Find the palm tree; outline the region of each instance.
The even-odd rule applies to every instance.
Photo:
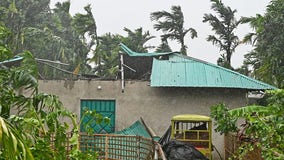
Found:
[[[75,15],[73,19],[73,23],[72,23],[77,32],[80,34],[80,38],[85,42],[88,49],[89,50],[93,52],[93,58],[88,62],[95,62],[96,65],[100,68],[101,63],[102,59],[102,53],[101,55],[99,50],[100,45],[100,41],[99,38],[97,34],[97,27],[96,22],[91,10],[91,6],[89,5],[88,5],[84,7],[84,10],[88,13],[84,14],[79,13],[75,14]],[[78,67],[80,65],[79,63]]]
[[[180,52],[181,50],[181,54],[186,55],[187,53],[187,46],[185,45],[185,41],[184,39],[187,33],[190,32],[191,36],[192,39],[196,37],[197,37],[197,33],[195,29],[191,28],[185,29],[184,26],[184,17],[180,6],[172,6],[171,9],[172,13],[170,13],[166,11],[159,11],[151,13],[151,20],[153,21],[157,21],[157,24],[154,24],[154,28],[158,31],[161,30],[165,33],[161,36],[163,42],[169,40],[167,39],[173,40],[177,40],[179,44],[180,42],[181,47]]]
[[[245,18],[245,22],[249,22],[250,26],[254,29],[254,33],[250,33],[246,37],[250,42],[251,40],[254,47],[255,47],[249,54],[245,55],[249,63],[253,68],[253,73],[255,77],[263,81],[271,84],[280,88],[284,88],[284,59],[283,52],[284,40],[283,36],[284,30],[284,23],[283,12],[284,8],[283,4],[283,0],[275,0],[270,3],[267,7],[266,12],[263,16],[257,14],[255,17]],[[252,40],[249,39],[252,37]]]
[[[121,36],[119,35],[112,35],[111,33],[107,33],[102,36],[98,37],[99,41],[99,45],[97,45],[95,50],[93,54],[94,55],[90,60],[90,62],[94,62],[96,65],[94,69],[94,72],[100,77],[108,79],[114,79],[116,76],[118,72],[118,65],[119,59],[118,61],[119,44],[121,41]]]
[[[169,47],[171,46],[169,46],[167,41],[162,41],[160,45],[156,48],[156,52],[172,52],[171,48]]]
[[[143,29],[142,27],[138,28],[133,31],[125,27],[124,30],[125,31],[127,32],[127,37],[123,38],[122,42],[132,49],[133,50],[135,50],[137,52],[148,52],[148,49],[152,48],[152,46],[145,46],[145,43],[154,38],[155,38],[155,36],[151,36],[149,31],[145,31],[143,34]]]
[[[220,50],[220,51],[224,51],[224,52],[221,56],[218,61],[221,66],[228,68],[232,68],[231,65],[231,59],[233,52],[234,54],[235,49],[240,43],[239,39],[234,33],[235,30],[241,22],[241,20],[236,20],[235,16],[236,10],[232,10],[230,7],[224,6],[224,4],[220,1],[222,0],[211,0],[213,3],[211,7],[216,13],[217,11],[217,16],[216,16],[212,14],[205,14],[203,18],[203,22],[208,22],[212,26],[212,30],[215,31],[215,35],[210,35],[207,37],[207,41],[211,41],[213,45],[219,46]]]
[[[263,31],[264,27],[263,29],[264,17],[262,15],[258,14],[257,13],[256,17],[242,17],[241,19],[241,23],[249,23],[250,27],[254,30],[256,31],[254,32],[249,33],[243,38],[242,42],[244,43],[248,43],[254,45],[256,43],[258,34],[262,31]]]
[[[91,48],[94,44],[99,44],[99,39],[98,39],[96,22],[94,17],[91,11],[91,7],[92,6],[88,5],[84,7],[84,8],[87,13],[88,14],[82,14],[78,13],[74,16],[73,21],[73,25],[76,30],[83,38],[85,41],[87,38],[91,38],[90,43],[87,45]],[[90,37],[86,37],[86,33],[88,36]]]

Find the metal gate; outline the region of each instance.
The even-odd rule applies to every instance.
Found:
[[[115,100],[81,100],[80,115],[82,119],[84,109],[93,110],[91,111],[95,110],[98,113],[102,114],[103,117],[107,117],[110,118],[110,124],[103,123],[99,124],[94,123],[96,122],[90,123],[90,125],[94,130],[95,133],[113,133],[115,129],[115,112],[116,108],[115,104]],[[80,128],[81,132],[83,132],[85,131],[83,125],[90,122],[89,121],[94,117],[88,116],[84,116]]]

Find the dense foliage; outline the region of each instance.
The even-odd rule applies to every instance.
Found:
[[[80,122],[77,122],[77,116],[65,109],[57,96],[39,92],[38,87],[37,76],[38,74],[36,62],[31,53],[27,51],[19,55],[24,58],[20,64],[17,62],[10,63],[8,67],[4,62],[14,55],[4,42],[7,39],[10,32],[2,25],[0,25],[0,36],[1,48],[0,52],[1,56],[0,71],[0,159],[7,160],[5,159],[14,160],[18,159],[29,160],[37,159],[44,160],[48,160],[52,159],[57,160],[68,159],[96,159],[96,152],[82,153],[79,149],[78,143]],[[92,116],[92,119],[98,123],[104,121],[108,123],[109,119],[104,117],[94,111],[86,111],[84,115]],[[66,142],[73,146],[71,151],[67,154],[66,147]],[[67,138],[70,133],[71,138]]]
[[[284,48],[284,16],[283,12],[284,8],[284,0],[272,0],[270,4],[267,7],[266,13],[262,16],[257,14],[255,17],[243,18],[247,21],[244,22],[249,22],[251,26],[255,31],[255,33],[250,33],[245,40],[249,40],[255,47],[253,51],[246,55],[246,64],[253,65],[253,74],[259,79],[276,86],[280,88],[284,88],[284,56],[283,52]]]
[[[96,24],[90,4],[84,7],[85,13],[76,13],[73,17],[70,13],[70,1],[56,3],[55,8],[51,9],[49,6],[50,0],[28,0],[30,1],[20,0],[17,1],[11,0],[6,1],[0,0],[1,5],[0,10],[1,15],[0,19],[11,32],[5,44],[11,44],[13,53],[20,53],[26,50],[31,51],[36,59],[39,67],[39,77],[43,79],[55,79],[85,77],[99,77],[105,79],[116,79],[119,72],[119,43],[123,42],[132,49],[139,52],[147,52],[150,46],[145,46],[146,42],[153,38],[148,31],[143,32],[143,28],[138,28],[133,31],[125,27],[124,29],[127,33],[126,38],[120,35],[108,33],[98,36]],[[136,78],[142,75],[134,76]],[[139,68],[143,68],[142,64]]]
[[[11,46],[11,50],[16,54],[23,52],[25,50],[31,51],[37,59],[44,59],[54,61],[60,61],[69,64],[68,66],[60,66],[56,63],[45,63],[47,62],[38,60],[39,66],[40,76],[45,79],[71,77],[65,73],[55,68],[62,68],[65,70],[73,71],[79,65],[81,72],[89,72],[91,68],[86,63],[89,50],[88,43],[82,38],[84,33],[77,27],[78,23],[82,24],[88,23],[89,20],[83,19],[80,22],[76,21],[76,17],[72,17],[69,12],[70,6],[70,2],[57,3],[53,11],[49,6],[50,0],[28,0],[30,1],[22,0],[0,0],[1,5],[0,10],[1,15],[0,19],[11,32],[11,33],[8,39]],[[87,17],[90,19],[93,17]]]
[[[231,131],[236,132],[238,130],[239,140],[244,140],[251,143],[244,143],[239,149],[243,151],[248,151],[252,149],[255,144],[260,148],[262,155],[264,159],[279,159],[279,160],[284,158],[284,111],[284,90],[277,90],[273,91],[267,91],[265,96],[264,105],[255,105],[238,108],[229,110],[228,107],[223,104],[212,106],[211,111],[211,116],[215,119],[216,131],[223,133],[227,133]],[[241,126],[237,126],[236,122],[240,120],[244,120],[244,122]],[[237,156],[241,156],[244,154],[236,155]]]

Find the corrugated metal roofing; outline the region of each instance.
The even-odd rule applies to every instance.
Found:
[[[270,85],[254,79],[243,75],[237,72],[224,68],[220,66],[190,57],[181,55],[177,52],[155,53],[140,53],[134,52],[122,43],[121,42],[120,47],[130,56],[158,56],[169,55],[169,60],[165,60],[153,59],[152,71],[151,78],[151,87],[203,87],[226,88],[239,88],[253,90],[257,90],[278,89],[275,87]]]
[[[121,50],[122,48],[124,52],[125,51],[129,56],[135,56],[133,57],[138,56],[136,57],[140,56],[139,57],[143,56],[147,57],[158,56],[166,55],[174,53],[178,53],[176,52],[172,52],[156,53],[141,53],[135,52],[130,49],[125,45],[122,43],[120,43]]]
[[[256,90],[277,89],[277,88],[262,82],[225,68],[203,61],[190,57],[180,55],[180,54],[173,53],[169,56],[169,60],[164,60],[154,59],[153,62],[151,78],[151,86],[154,87],[205,87],[228,88],[238,88]]]
[[[130,126],[129,127],[117,132],[115,132],[115,134],[128,135],[132,135],[141,136],[147,138],[151,138],[151,136],[147,130],[141,122],[141,121],[138,120]]]

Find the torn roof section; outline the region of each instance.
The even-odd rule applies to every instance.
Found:
[[[141,53],[135,52],[130,49],[125,45],[122,43],[120,43],[120,46],[122,50],[126,52],[129,56],[139,57],[143,56],[148,57],[160,56],[167,55],[174,53],[180,53],[178,52],[172,52],[156,53],[155,52],[149,53]]]
[[[151,87],[196,87],[219,88],[235,88],[251,90],[263,90],[278,89],[275,87],[265,83],[241,74],[237,72],[233,71],[217,65],[191,57],[181,55],[177,52],[157,53],[139,53],[131,51],[126,45],[120,44],[121,48],[130,56],[162,56],[167,55],[170,57],[166,60],[163,60],[154,58],[153,61],[151,76]]]
[[[130,126],[129,127],[117,132],[115,132],[115,134],[126,135],[132,135],[141,136],[145,138],[152,138],[152,135],[148,132],[147,127],[143,124],[142,119],[142,118],[139,120],[138,120]]]
[[[14,57],[14,58],[0,62],[0,65],[3,65],[7,67],[18,66],[19,66],[21,62],[23,59],[23,57],[17,56]]]

